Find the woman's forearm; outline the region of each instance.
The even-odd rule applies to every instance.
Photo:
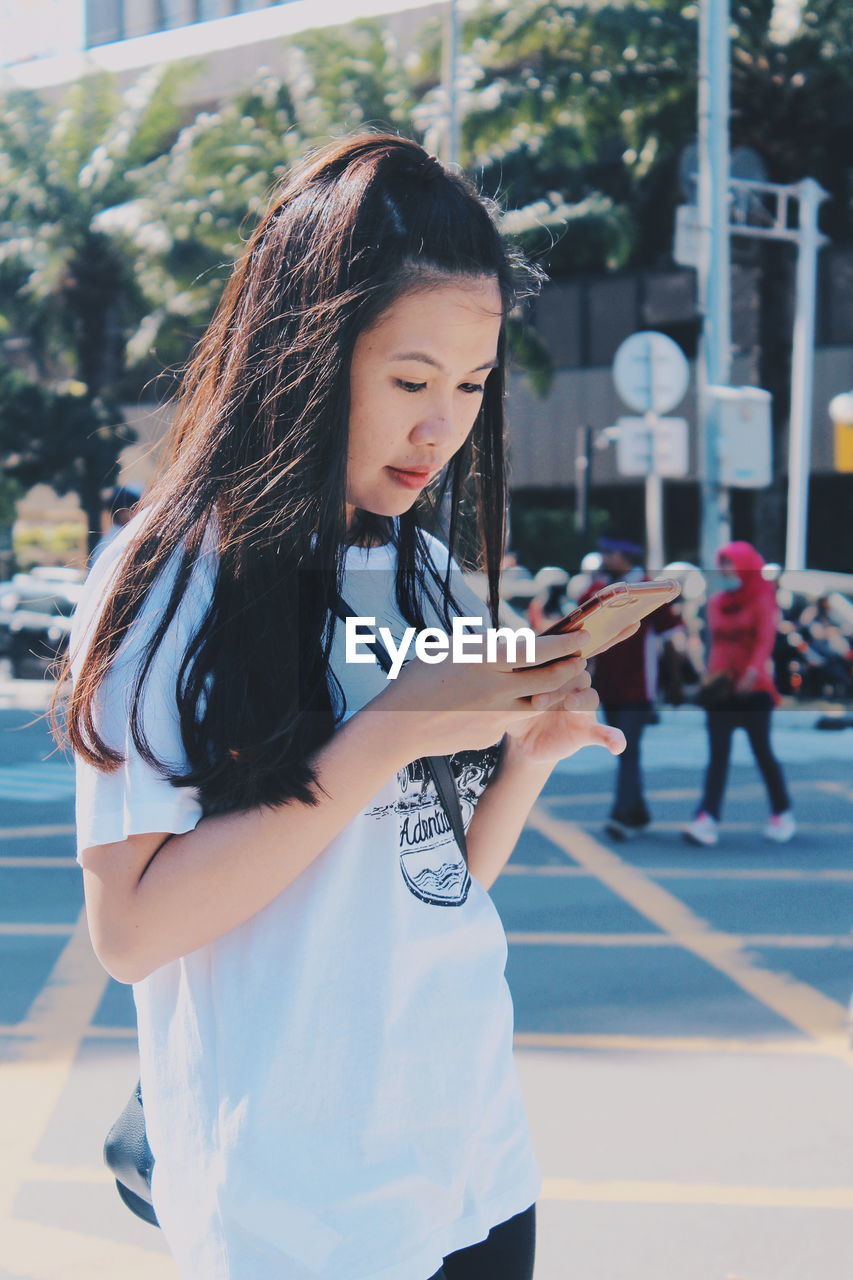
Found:
[[[122,953],[113,976],[127,983],[139,981],[156,969],[207,944],[248,920],[290,885],[405,764],[406,746],[388,730],[387,717],[367,707],[349,719],[313,757],[319,783],[326,792],[315,807],[293,800],[277,806],[206,817],[191,832],[171,837],[161,846],[141,876],[127,908],[128,918],[122,922]]]
[[[553,763],[530,762],[508,738],[504,738],[497,767],[479,800],[467,833],[470,872],[486,890],[491,887],[510,858],[530,812],[553,769]]]

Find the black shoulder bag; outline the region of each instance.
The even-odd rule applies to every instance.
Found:
[[[138,1081],[129,1100],[107,1134],[103,1150],[105,1163],[115,1177],[118,1194],[126,1205],[139,1217],[152,1225],[159,1227],[151,1196],[151,1181],[154,1159],[147,1140],[140,1081]],[[447,756],[424,757],[425,761],[467,867],[468,857],[464,825],[454,778]],[[386,674],[391,666],[391,659],[379,637],[375,635],[376,657]],[[336,611],[340,619],[355,615],[342,599]]]

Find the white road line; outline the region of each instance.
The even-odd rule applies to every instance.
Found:
[[[812,1039],[793,1036],[783,1040],[755,1038],[748,1039],[684,1036],[650,1036],[532,1032],[515,1032],[514,1047],[518,1050],[537,1049],[583,1051],[595,1051],[613,1053],[629,1052],[705,1054],[723,1054],[821,1057],[824,1053],[822,1046]]]
[[[513,931],[507,933],[507,940],[514,945],[540,945],[631,948],[662,947],[679,947],[683,944],[677,936],[664,933],[590,933]],[[853,949],[853,934],[837,936],[825,935],[751,935],[739,935],[740,942],[747,948],[786,949]]]
[[[20,839],[59,836],[74,836],[76,827],[72,824],[63,824],[61,825],[32,825],[0,828],[0,839]]]
[[[0,937],[43,936],[63,936],[70,937],[74,933],[75,925],[71,924],[12,923],[0,923]]]
[[[18,869],[67,868],[80,866],[74,857],[41,857],[37,855],[31,855],[27,857],[6,857],[0,858],[0,869]]]
[[[742,868],[658,866],[648,866],[641,869],[650,879],[742,880],[808,882],[833,881],[842,883],[853,882],[853,870],[833,868],[827,869],[803,868]],[[569,877],[594,878],[594,873],[581,866],[569,865],[530,865],[509,862],[500,875],[520,876]]]
[[[137,1032],[135,1027],[102,1026],[92,1023],[80,1039],[131,1039],[135,1041],[137,1037]],[[25,1021],[14,1024],[0,1024],[0,1036],[13,1039],[17,1037],[23,1038],[38,1034],[38,1027]]]
[[[594,1203],[648,1204],[755,1207],[790,1209],[853,1209],[853,1187],[780,1187],[716,1184],[700,1184],[640,1181],[610,1181],[592,1182],[563,1178],[543,1178],[542,1199]]]

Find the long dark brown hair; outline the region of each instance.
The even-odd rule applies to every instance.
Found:
[[[348,532],[345,506],[350,367],[356,338],[402,295],[454,275],[496,278],[505,316],[520,298],[536,293],[541,275],[504,242],[494,208],[465,178],[443,168],[415,143],[392,134],[364,132],[326,144],[290,170],[236,265],[211,323],[188,365],[161,473],[146,499],[144,518],[123,554],[57,728],[79,755],[105,772],[119,768],[124,756],[98,732],[97,692],[153,585],[169,565],[168,602],[155,620],[135,671],[130,700],[130,733],[140,756],[177,786],[197,787],[205,814],[297,800],[315,804],[316,775],[306,758],[332,734],[340,710],[333,707],[329,617],[342,581],[347,540],[371,534],[397,546],[396,601],[411,626],[424,627],[420,595],[429,576],[448,628],[455,605],[448,578],[432,568],[423,531],[449,494],[449,550],[455,555],[462,501],[472,503],[477,561],[488,577],[491,620],[497,626],[499,565],[505,538],[506,489],[503,409],[506,344],[502,328],[496,368],[489,374],[475,428],[439,478],[398,521],[361,511]],[[182,770],[155,757],[142,722],[142,694],[153,660],[206,553],[211,530],[215,537],[215,566],[204,612],[180,659],[174,694],[188,767]]]

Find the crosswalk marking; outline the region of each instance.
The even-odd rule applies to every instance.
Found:
[[[541,801],[531,811],[527,824],[549,839],[569,857],[592,871],[603,884],[665,932],[677,937],[679,945],[722,973],[742,989],[790,1023],[822,1044],[825,1052],[848,1062],[853,1061],[845,1032],[847,1011],[841,1004],[805,983],[761,967],[744,948],[739,937],[714,928],[680,900],[650,878],[639,868],[628,863],[575,825],[550,814]]]
[[[74,835],[75,829],[74,824],[56,824],[52,825],[31,825],[0,828],[0,839],[22,839]]]
[[[611,933],[531,932],[510,931],[506,934],[508,942],[517,945],[544,945],[612,947],[682,947],[682,942],[675,935],[663,933]],[[853,949],[853,933],[839,936],[823,935],[739,935],[740,942],[747,947],[804,949]]]
[[[28,857],[0,857],[0,869],[47,869],[75,867],[79,865],[74,857],[70,856],[62,857],[47,857],[32,856]]]
[[[651,866],[643,868],[644,874],[652,879],[744,880],[769,881],[816,882],[821,881],[853,882],[853,870],[842,868],[756,868]],[[500,875],[519,876],[567,877],[594,878],[594,873],[582,866],[555,864],[533,865],[509,862]]]
[[[24,801],[48,801],[66,799],[74,795],[75,785],[74,769],[69,763],[47,761],[0,766],[0,799]]]
[[[793,780],[788,783],[789,790],[798,793],[817,791],[849,799],[853,793],[848,785],[838,781],[810,780]],[[698,796],[698,784],[690,787],[647,787],[644,792],[649,802],[687,801],[694,806]],[[613,800],[613,789],[605,791],[579,791],[570,796],[556,795],[547,797],[552,803],[588,806],[610,805]],[[727,801],[764,799],[767,792],[759,780],[753,783],[733,783],[726,788]],[[650,759],[644,762],[644,769],[653,775],[656,769],[656,760],[650,751]]]
[[[23,1226],[13,1222],[13,1207],[20,1183],[20,1172],[31,1160],[58,1103],[78,1051],[80,1039],[97,1013],[109,978],[93,953],[84,911],[80,912],[69,940],[27,1013],[30,1035],[19,1042],[13,1060],[0,1063],[0,1113],[4,1118],[0,1134],[0,1219],[4,1232],[4,1265],[28,1267],[27,1275],[39,1275],[31,1259],[24,1260],[21,1254],[10,1255],[9,1228]],[[43,1223],[38,1225],[38,1231],[48,1230]]]
[[[81,1039],[137,1039],[137,1032],[135,1027],[102,1026],[92,1023],[82,1034]],[[13,1024],[0,1024],[0,1036],[7,1038],[28,1038],[39,1033],[38,1026],[27,1021]]]
[[[819,1057],[823,1055],[822,1045],[803,1036],[792,1035],[784,1040],[756,1038],[752,1040],[709,1036],[643,1036],[624,1034],[582,1034],[535,1032],[515,1032],[513,1045],[517,1051],[548,1049],[635,1053],[724,1054]]]
[[[75,924],[49,923],[3,922],[0,925],[0,937],[31,936],[71,937],[75,929]]]
[[[150,1247],[117,1241],[104,1232],[98,1235],[86,1234],[80,1231],[56,1227],[42,1221],[30,1222],[11,1218],[3,1223],[3,1266],[23,1280],[82,1280],[86,1277],[120,1276],[124,1280],[177,1280],[177,1270],[171,1257],[163,1251],[166,1247],[159,1231],[150,1230]]]
[[[850,1210],[853,1206],[853,1187],[776,1187],[703,1183],[699,1184],[626,1180],[594,1182],[563,1178],[543,1178],[542,1199],[602,1203],[758,1207],[792,1209],[839,1209]]]

